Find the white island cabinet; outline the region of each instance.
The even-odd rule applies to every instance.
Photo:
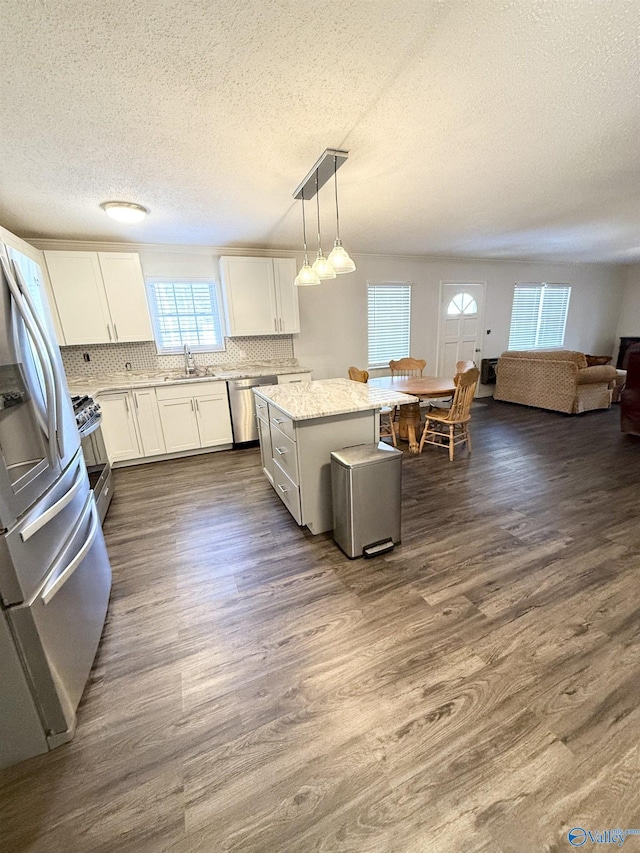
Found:
[[[379,439],[379,409],[384,406],[418,402],[418,397],[371,388],[365,384],[343,379],[334,379],[258,387],[254,389],[261,445],[262,467],[278,496],[299,525],[306,525],[314,535],[333,529],[330,455],[332,451],[355,445],[377,443]]]
[[[297,287],[293,284],[296,274],[296,264],[294,258],[226,257],[220,257],[220,266],[228,336],[262,336],[300,333]]]

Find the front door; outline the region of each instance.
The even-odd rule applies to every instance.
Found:
[[[438,376],[453,377],[456,371],[456,362],[466,360],[474,361],[478,366],[481,355],[481,339],[484,304],[485,283],[448,283],[441,283],[439,322]]]

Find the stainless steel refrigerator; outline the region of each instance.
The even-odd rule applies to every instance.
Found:
[[[34,258],[0,241],[0,768],[67,742],[74,734],[77,709],[98,647],[107,610],[111,584],[111,570],[95,502],[89,484],[78,432],[42,282],[42,271]]]

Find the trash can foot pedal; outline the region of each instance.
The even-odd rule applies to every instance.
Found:
[[[363,556],[366,558],[370,558],[390,552],[394,547],[394,543],[392,539],[387,539],[380,542],[374,543],[363,548]]]

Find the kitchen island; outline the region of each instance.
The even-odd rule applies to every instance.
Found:
[[[264,386],[254,389],[263,470],[279,497],[300,526],[306,525],[314,535],[333,529],[330,456],[331,451],[355,445],[377,443],[379,439],[379,408],[417,402],[418,398],[404,393],[372,388],[365,384],[341,378],[297,383],[293,385]]]

